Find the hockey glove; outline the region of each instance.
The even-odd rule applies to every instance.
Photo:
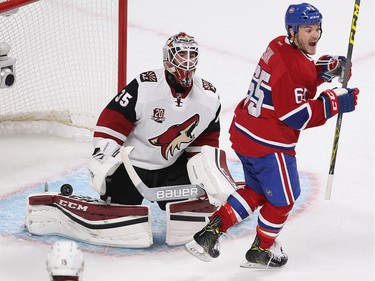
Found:
[[[339,77],[338,81],[341,83],[343,82],[345,67],[346,61],[346,57],[342,56],[338,56],[322,55],[315,64],[317,73],[320,78],[327,82],[331,82],[335,77]],[[351,64],[350,66],[349,75],[349,80],[351,76]]]
[[[89,177],[91,186],[101,195],[104,195],[106,192],[106,177],[110,176],[115,172],[122,162],[119,152],[120,145],[113,140],[109,139],[104,139],[99,142],[95,148],[93,153],[92,158],[88,163]]]
[[[323,102],[324,108],[324,113],[327,120],[338,113],[342,113],[354,111],[357,104],[357,97],[359,93],[359,89],[355,88],[335,88],[337,89],[327,90],[321,93],[319,97]]]

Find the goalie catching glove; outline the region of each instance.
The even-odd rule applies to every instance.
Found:
[[[113,140],[109,139],[104,139],[99,141],[95,148],[91,159],[88,164],[89,176],[91,186],[101,195],[104,195],[106,192],[106,178],[114,173],[121,164],[122,162],[119,152],[120,145]]]
[[[354,111],[357,104],[357,97],[359,93],[359,89],[355,88],[335,88],[337,89],[327,90],[320,94],[319,99],[323,100],[325,118],[326,116],[327,120],[338,113],[342,113]]]
[[[335,77],[339,77],[338,82],[342,83],[343,81],[346,62],[346,57],[342,56],[336,56],[324,55],[319,58],[315,64],[316,66],[316,70],[318,74],[318,76],[326,82],[331,82]],[[350,79],[351,75],[351,63],[350,65],[349,74],[348,78]]]

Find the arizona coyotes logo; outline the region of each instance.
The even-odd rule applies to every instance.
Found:
[[[190,143],[196,138],[192,133],[195,128],[199,123],[199,116],[200,115],[196,114],[187,120],[181,124],[177,124],[170,127],[162,134],[156,137],[149,139],[149,142],[153,145],[161,147],[161,154],[167,161],[169,152],[173,156],[175,150],[180,148],[182,143]]]

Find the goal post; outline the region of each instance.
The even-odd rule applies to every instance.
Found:
[[[14,69],[15,83],[10,87],[0,88],[0,122],[9,121],[25,121],[44,120],[57,121],[77,127],[93,129],[100,112],[118,91],[126,85],[127,20],[127,0],[0,0],[0,43],[5,43],[11,47],[7,56],[15,60]]]
[[[5,1],[0,1],[0,9],[1,13],[6,13],[6,12],[18,9],[18,8],[32,3],[33,2],[40,1],[38,0],[15,0],[11,1],[7,0],[3,0]]]

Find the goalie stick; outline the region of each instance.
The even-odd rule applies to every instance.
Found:
[[[126,170],[129,176],[133,183],[140,193],[144,198],[150,201],[160,201],[173,200],[193,198],[197,198],[206,195],[204,189],[197,185],[190,185],[192,184],[182,185],[169,186],[150,188],[141,180],[130,161],[128,154],[133,148],[126,147],[120,147],[120,154]]]
[[[335,167],[338,148],[340,134],[343,115],[344,114],[340,113],[338,115],[335,129],[333,145],[331,155],[328,179],[326,189],[325,199],[330,200]],[[354,9],[352,18],[351,27],[348,46],[346,63],[345,65],[344,76],[342,84],[342,88],[346,88],[348,83],[351,63],[352,53],[353,52],[354,40],[356,29],[359,12],[360,6],[360,0],[355,0]]]

